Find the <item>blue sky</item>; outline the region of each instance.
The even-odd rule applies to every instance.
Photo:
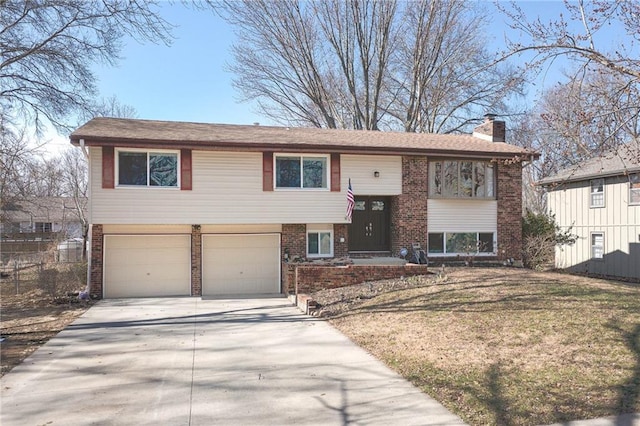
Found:
[[[232,75],[225,70],[225,64],[231,61],[230,47],[234,39],[232,29],[220,18],[209,11],[187,9],[179,3],[175,4],[165,3],[161,12],[166,19],[176,25],[174,33],[175,39],[171,46],[138,43],[127,38],[121,55],[122,59],[116,67],[96,67],[95,71],[99,80],[98,87],[102,97],[116,96],[120,102],[135,107],[139,118],[147,119],[242,124],[258,122],[264,125],[274,124],[256,113],[254,104],[239,102],[239,95],[231,86]],[[528,1],[518,3],[531,18],[539,16],[545,21],[558,16],[564,9],[562,1]],[[496,49],[503,48],[504,33],[509,31],[502,16],[497,12],[491,29]],[[560,78],[558,63],[539,79],[534,91],[553,84]],[[68,137],[50,134],[52,141],[46,145],[52,150],[59,150],[68,147]],[[614,28],[608,30],[614,39],[616,32]],[[492,1],[485,1],[488,7],[494,8]]]

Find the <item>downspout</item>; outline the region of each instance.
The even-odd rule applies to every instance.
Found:
[[[89,159],[89,155],[85,145],[85,140],[83,139],[79,139],[79,145],[81,148],[84,154],[86,159],[88,160]]]
[[[91,255],[87,255],[87,274],[85,290],[80,293],[79,298],[82,300],[89,300],[91,296],[90,297],[91,279]],[[87,161],[87,165],[89,162],[89,155],[85,145],[85,140],[81,138],[79,141],[79,145]],[[83,248],[84,254],[87,254],[87,240],[91,238],[91,225],[89,225],[89,229],[87,231],[87,236],[84,240],[84,246]],[[88,179],[90,176],[90,169],[91,168],[87,167]],[[90,192],[90,186],[89,189]]]

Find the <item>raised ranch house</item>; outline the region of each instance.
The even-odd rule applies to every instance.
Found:
[[[560,247],[556,249],[556,267],[568,269],[575,272],[640,280],[640,150],[637,145],[629,145],[603,156],[595,158],[540,181],[547,191],[547,201],[549,212],[555,215],[557,224],[566,230],[571,226],[571,232],[579,237],[574,245]]]
[[[91,226],[90,291],[96,297],[207,296],[238,294],[274,294],[290,292],[282,264],[300,259],[342,258],[354,254],[397,256],[415,243],[426,249],[430,259],[472,256],[495,260],[521,257],[522,166],[536,156],[530,151],[505,143],[505,123],[489,117],[472,135],[440,135],[327,129],[208,124],[104,118],[94,118],[71,134],[71,142],[87,151],[90,165],[90,189],[89,214]],[[355,196],[352,223],[346,217],[349,180]]]

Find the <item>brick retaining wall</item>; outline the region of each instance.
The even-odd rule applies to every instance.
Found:
[[[357,265],[335,266],[322,266],[307,264],[298,264],[284,263],[283,268],[283,291],[287,294],[303,294],[325,289],[358,284],[365,282],[427,274],[428,270],[426,265],[407,264],[403,266],[399,265]]]

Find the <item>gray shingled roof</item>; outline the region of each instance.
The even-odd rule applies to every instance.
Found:
[[[539,185],[546,185],[563,182],[580,181],[595,178],[624,175],[633,172],[640,171],[640,145],[631,142],[631,144],[622,146],[616,150],[563,170],[553,176],[548,177],[539,181]]]
[[[165,147],[187,147],[203,149],[215,149],[228,148],[252,150],[279,149],[337,152],[398,153],[425,153],[443,155],[469,155],[506,158],[519,155],[538,156],[532,151],[502,142],[490,142],[468,135],[423,134],[411,133],[331,129],[274,127],[270,126],[214,124],[108,118],[93,118],[70,135],[71,143],[77,146],[82,138],[86,145],[107,145],[130,146],[139,145]]]
[[[4,212],[10,221],[15,222],[28,222],[32,221],[43,222],[51,222],[78,221],[78,214],[76,209],[76,205],[72,197],[25,197],[17,199],[10,200],[9,206]],[[82,198],[80,202],[84,207],[86,204],[86,199]]]

